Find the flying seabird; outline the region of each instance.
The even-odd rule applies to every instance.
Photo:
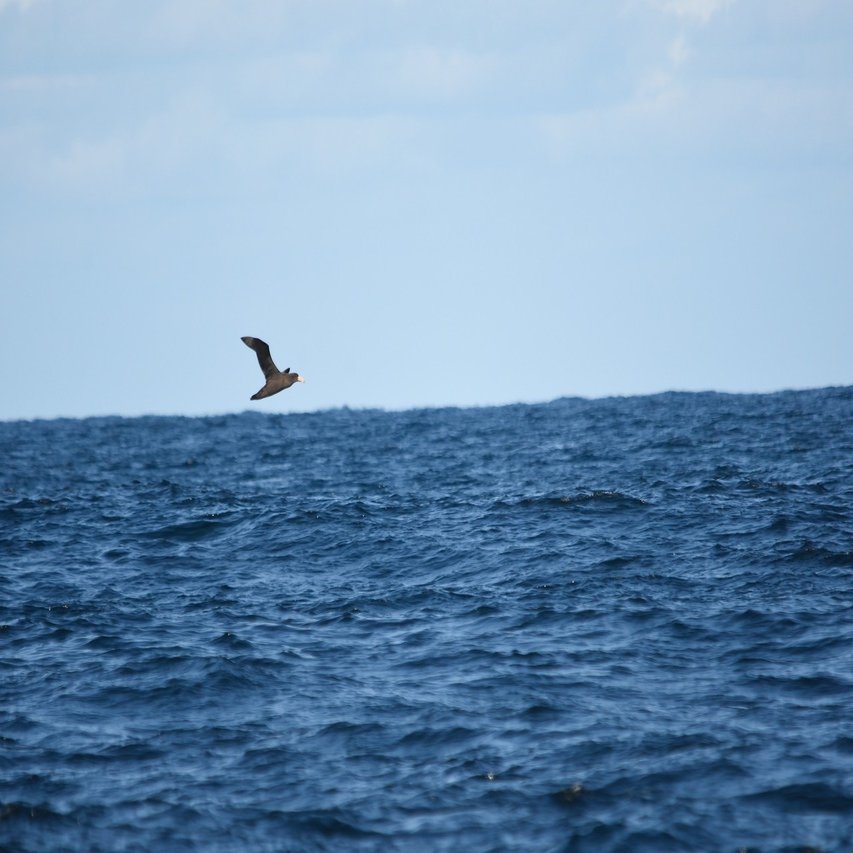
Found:
[[[254,337],[245,336],[240,339],[256,353],[260,367],[266,380],[265,385],[249,399],[256,400],[270,396],[288,388],[297,382],[305,382],[304,378],[296,373],[291,373],[289,368],[280,372],[271,357],[268,344],[262,340]]]

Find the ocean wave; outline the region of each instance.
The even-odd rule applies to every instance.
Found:
[[[50,849],[539,850],[778,849],[787,844],[842,851],[849,844],[851,655],[853,640],[849,465],[851,389],[777,395],[668,395],[489,409],[91,420],[0,424],[0,638],[7,652],[0,664],[0,848],[26,851]]]

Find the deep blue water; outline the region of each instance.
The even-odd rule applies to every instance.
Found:
[[[0,847],[7,850],[592,850],[849,850],[853,844],[853,387],[765,395],[677,394],[490,408],[237,415],[205,418],[112,418],[0,423]]]

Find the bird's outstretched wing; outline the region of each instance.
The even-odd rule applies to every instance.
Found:
[[[267,343],[260,339],[244,335],[241,339],[247,346],[254,350],[257,356],[260,367],[267,381],[273,376],[277,375],[279,371],[271,357],[269,347]]]

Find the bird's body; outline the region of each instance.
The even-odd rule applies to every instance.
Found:
[[[240,339],[256,353],[260,367],[266,380],[265,385],[249,399],[254,400],[263,399],[288,388],[298,382],[304,382],[304,378],[296,373],[291,373],[289,367],[284,371],[280,371],[272,360],[268,344],[261,339],[245,336]]]

